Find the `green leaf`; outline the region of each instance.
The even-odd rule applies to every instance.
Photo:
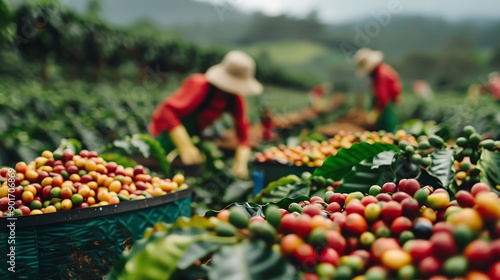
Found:
[[[393,150],[388,151],[382,152],[378,154],[372,159],[373,167],[374,168],[378,168],[379,166],[386,165],[391,165],[394,161],[395,155],[396,157],[397,152]]]
[[[76,139],[72,138],[67,138],[68,144],[75,153],[77,153],[82,149],[82,145],[81,142]]]
[[[144,251],[142,251],[130,259],[125,265],[124,273],[117,278],[120,279],[169,279],[171,275],[175,272],[178,263],[186,253],[191,245],[195,240],[193,236],[179,235],[174,234],[147,244]]]
[[[323,197],[326,191],[326,188],[314,188],[313,190],[312,188],[308,197],[310,198],[314,196],[316,196]]]
[[[19,146],[17,149],[18,156],[24,161],[27,162],[29,162],[36,158],[38,155],[39,157],[39,153],[30,147],[24,146]]]
[[[435,187],[433,188],[443,187],[439,178],[436,176],[430,173],[419,165],[413,163],[406,157],[401,156],[396,159],[392,166],[392,169],[395,170],[396,178],[396,183],[403,179],[415,179],[419,182],[421,186],[429,185]]]
[[[418,136],[424,134],[425,134],[424,129],[424,123],[422,120],[418,119],[410,119],[402,124],[402,129],[406,131],[410,134]]]
[[[430,185],[436,187],[442,187],[442,186],[438,177],[429,173],[423,168],[408,161],[407,159],[392,151],[390,151],[381,153],[372,159],[364,161],[357,165],[341,180],[341,185],[334,191],[339,192],[348,193],[358,191],[365,193],[368,193],[370,187],[375,184],[381,185],[387,182],[396,182],[404,178],[405,179],[414,178],[418,180],[421,185]]]
[[[453,155],[454,151],[450,149],[439,150],[433,151],[430,155],[432,161],[430,165],[428,166],[427,171],[430,175],[437,177],[439,179],[439,183],[441,187],[448,188],[450,184],[453,180],[455,172]]]
[[[395,173],[389,164],[387,165],[377,165],[372,162],[374,160],[370,160],[361,163],[352,168],[352,171],[347,174],[341,181],[341,183],[339,187],[335,189],[335,192],[345,193],[349,193],[359,191],[363,193],[367,193],[372,185],[376,184],[381,185],[387,182],[393,182],[396,178]]]
[[[154,225],[153,233],[147,237],[136,241],[128,251],[124,251],[121,258],[116,261],[111,272],[109,274],[106,279],[113,280],[117,279],[125,274],[125,266],[130,261],[134,262],[138,255],[143,254],[149,244],[157,242],[162,239],[166,238],[168,235],[197,236],[203,236],[208,234],[210,229],[213,229],[214,225],[208,219],[198,216],[194,216],[191,218],[179,217],[176,222],[172,224],[167,224],[163,222],[159,222]],[[146,232],[150,231],[152,228],[147,228]],[[203,241],[203,239],[198,239],[193,241]],[[213,242],[216,242],[215,238]]]
[[[314,176],[322,176],[326,178],[330,178],[337,181],[342,179],[346,175],[348,174],[355,165],[366,159],[372,158],[382,152],[391,150],[394,151],[400,151],[399,147],[391,144],[385,144],[379,143],[369,144],[365,142],[360,143],[355,143],[348,149],[341,148],[335,156],[329,156],[325,161],[322,166],[314,171]]]
[[[150,148],[148,144],[144,141],[135,137],[133,137],[130,141],[130,143],[131,145],[139,150],[144,158],[149,158],[150,154]]]
[[[151,236],[147,238],[140,239],[134,242],[133,246],[127,251],[123,251],[122,257],[115,261],[114,265],[111,271],[106,278],[108,280],[114,280],[119,278],[124,272],[125,266],[128,261],[138,254],[145,250],[147,244],[156,240],[163,238],[167,236],[167,232],[157,232]]]
[[[396,151],[391,150],[380,153],[371,159],[365,160],[354,166],[351,171],[341,180],[341,185],[334,191],[339,192],[348,193],[358,191],[364,193],[368,193],[369,188],[374,184],[381,185],[387,182],[395,181],[396,175],[391,166],[397,153]]]
[[[223,246],[220,251],[214,254],[211,264],[212,268],[209,272],[209,279],[226,280],[230,280],[237,279],[241,280],[262,279],[293,279],[295,274],[293,269],[290,264],[275,251],[268,246],[262,240],[254,242],[244,242],[240,244],[229,246]]]
[[[224,245],[234,244],[239,240],[234,237],[218,237],[214,236],[207,231],[203,229],[195,227],[187,228],[173,228],[169,231],[167,237],[163,232],[155,233],[146,243],[141,244],[140,248],[135,250],[134,255],[130,256],[124,264],[121,264],[121,270],[115,267],[109,279],[160,279],[155,275],[165,275],[166,279],[170,279],[170,276],[179,270],[182,271],[192,266],[197,260],[205,258]],[[154,238],[157,234],[160,237]]]
[[[138,165],[138,163],[120,154],[114,153],[105,153],[100,155],[102,158],[108,162],[112,161],[117,163],[118,165],[122,165],[125,167],[134,167]]]
[[[238,201],[245,201],[249,193],[251,193],[253,189],[253,182],[251,181],[245,181],[237,180],[235,181],[225,188],[225,192],[223,197],[223,201],[225,201],[229,203],[231,202]]]
[[[481,171],[482,175],[481,177],[481,181],[489,185],[492,190],[499,194],[500,194],[500,188],[499,190],[500,182],[500,153],[498,152],[490,151],[482,148],[482,153],[477,166]]]
[[[299,197],[292,198],[286,197],[279,201],[275,203],[268,203],[270,204],[274,204],[283,209],[288,209],[289,205],[292,203],[296,202],[296,203],[309,200],[309,197],[307,196],[297,196]]]
[[[11,20],[11,14],[9,9],[6,3],[2,0],[0,0],[0,31],[8,26]]]
[[[203,217],[196,215],[195,215],[190,218],[181,217],[177,220],[175,224],[172,225],[172,228],[180,228],[182,229],[189,228],[208,229],[206,230],[213,229],[215,225],[207,219]]]
[[[138,152],[145,158],[153,157],[157,162],[160,170],[166,177],[170,176],[170,164],[167,160],[165,151],[157,140],[149,135],[145,134],[135,134],[131,136],[133,137],[127,136],[123,139],[115,140],[112,145],[108,145],[103,148],[101,152],[108,153],[116,154],[120,154],[128,156],[132,156],[137,155]]]
[[[170,176],[170,163],[167,161],[166,156],[166,152],[157,140],[151,136],[147,134],[135,134],[134,136],[133,134],[133,139],[138,139],[144,141],[149,147],[151,156],[153,156],[156,160],[162,173],[166,176]]]
[[[204,153],[205,154],[211,158],[221,158],[225,155],[223,153],[214,142],[210,141],[202,141],[200,144],[201,149]]]
[[[263,212],[263,207],[264,206],[253,203],[245,202],[247,203],[233,203],[224,208],[229,209],[233,207],[237,207],[242,208],[252,217],[257,215],[264,216]],[[217,215],[220,211],[218,211],[210,210],[205,213],[205,217],[212,217]]]
[[[451,180],[448,185],[447,187],[443,186],[441,180],[435,175],[429,173],[427,169],[422,168],[421,167],[419,175],[414,179],[417,179],[421,186],[432,186],[434,189],[439,188],[443,188],[447,189],[451,199],[454,199],[454,194],[457,192],[453,190],[454,186],[455,180]]]
[[[191,280],[208,279],[208,272],[210,269],[210,267],[206,265],[191,265],[191,266],[185,269],[179,269],[175,271],[171,278],[173,280]]]
[[[297,179],[288,177],[283,177],[278,180],[270,183],[268,185],[263,191],[263,192],[270,191],[280,186],[281,186],[294,183],[297,182]]]
[[[270,203],[274,203],[278,202],[284,198],[294,198],[304,196],[309,196],[311,191],[309,184],[305,182],[301,182],[299,183],[295,182],[290,184],[279,186],[272,190],[268,193],[264,193],[260,198],[259,203],[263,204]]]
[[[256,203],[262,203],[262,201],[263,197],[268,196],[273,192],[277,196],[279,200],[285,197],[290,192],[288,191],[279,190],[280,187],[285,186],[296,183],[298,179],[287,177],[283,177],[278,180],[270,183],[269,183],[267,187],[262,190],[251,202]],[[282,197],[278,194],[276,194],[280,192],[282,192]]]
[[[302,196],[309,196],[311,192],[311,187],[308,181],[303,181],[295,184],[293,184],[293,188],[289,191],[289,193],[286,197],[294,198]]]
[[[452,181],[449,186],[448,193],[452,194],[453,195],[449,197],[452,199],[455,199],[455,195],[460,189],[456,181],[457,180],[452,180]]]
[[[76,139],[72,138],[67,138],[69,139],[64,138],[62,140],[61,138],[60,144],[56,150],[61,152],[66,149],[70,149],[71,150],[75,153],[77,153],[82,149],[82,145],[81,142]]]
[[[77,131],[80,138],[85,145],[91,150],[97,150],[100,146],[101,148],[100,138],[102,139],[97,133],[81,123],[75,119],[72,122],[72,124]]]
[[[196,262],[197,260],[201,259],[209,254],[210,254],[219,249],[223,244],[219,242],[202,241],[196,242],[191,245],[188,250],[184,256],[179,262],[177,266],[178,269],[182,270],[186,269]]]
[[[130,142],[126,140],[117,140],[113,141],[113,146],[117,148],[123,149],[128,155],[132,155],[132,152]]]
[[[393,165],[393,169],[395,170],[396,176],[396,181],[398,182],[403,179],[416,178],[421,174],[422,168],[421,166],[411,162],[412,161],[407,158],[408,157],[400,156]]]

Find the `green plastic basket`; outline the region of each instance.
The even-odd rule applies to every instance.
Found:
[[[74,210],[34,216],[19,216],[15,222],[15,244],[8,244],[8,238],[12,231],[6,226],[12,221],[5,217],[0,219],[0,279],[101,279],[109,273],[116,259],[120,257],[124,249],[129,247],[135,240],[142,238],[145,230],[160,221],[169,223],[174,222],[181,216],[191,217],[191,188],[181,191],[157,197],[106,206]],[[15,249],[15,272],[9,271],[8,256],[12,245]]]

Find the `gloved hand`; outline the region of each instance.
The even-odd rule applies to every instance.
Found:
[[[182,162],[186,165],[191,165],[198,164],[203,162],[203,158],[199,150],[195,147],[190,138],[184,126],[178,126],[169,132],[169,134],[177,149],[179,153]]]
[[[240,178],[241,179],[247,179],[248,177],[248,163],[250,156],[251,151],[249,147],[247,146],[238,146],[236,150],[235,155],[234,163],[232,167],[232,171],[236,177]]]

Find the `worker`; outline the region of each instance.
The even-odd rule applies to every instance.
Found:
[[[432,100],[433,96],[433,92],[432,89],[427,81],[423,80],[416,80],[413,82],[412,89],[413,87],[413,92],[424,101],[428,101]]]
[[[488,83],[485,87],[485,91],[490,93],[495,101],[500,104],[500,73],[496,72],[493,72],[489,74],[489,79]]]
[[[332,88],[332,84],[329,82],[325,82],[321,84],[314,86],[309,92],[309,102],[312,109],[316,112],[323,112],[327,110],[327,106],[325,97],[331,92]]]
[[[488,79],[489,80],[482,84],[478,84],[476,83],[470,85],[468,91],[469,97],[470,97],[474,100],[478,98],[481,94],[490,94],[497,103],[500,103],[500,74],[497,72],[493,72],[489,74]]]
[[[402,86],[397,72],[390,66],[382,61],[384,57],[382,52],[369,49],[370,48],[360,48],[354,55],[354,60],[357,66],[357,71],[359,76],[368,76],[371,78],[373,94],[372,109],[367,116],[366,121],[369,126],[376,130],[384,130],[388,132],[395,132],[398,121],[396,111],[396,104],[398,101],[402,90]]]
[[[245,96],[261,94],[263,87],[255,78],[256,65],[253,59],[245,53],[240,51],[231,51],[225,55],[221,63],[211,67],[204,73],[192,74],[183,81],[180,87],[169,97],[164,100],[155,110],[148,128],[150,133],[155,136],[167,153],[176,148],[183,164],[187,165],[200,164],[203,160],[201,153],[192,142],[190,136],[200,135],[203,130],[209,126],[225,112],[229,112],[233,116],[239,143],[235,152],[235,159],[231,170],[238,178],[248,178],[248,161],[250,156],[249,137],[249,126],[246,114]]]
[[[264,142],[269,142],[273,140],[273,133],[274,125],[272,115],[269,109],[265,107],[264,106],[261,117],[262,133],[262,138]]]

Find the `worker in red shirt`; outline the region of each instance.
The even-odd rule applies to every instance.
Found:
[[[324,83],[314,86],[309,92],[309,101],[310,105],[314,111],[319,112],[325,111],[327,108],[326,101],[325,97],[329,94],[332,88],[332,84],[328,82],[324,82]]]
[[[157,138],[167,153],[177,148],[181,159],[184,164],[189,165],[201,163],[203,159],[200,152],[191,141],[190,135],[200,135],[203,130],[209,126],[225,112],[229,112],[233,116],[236,130],[239,140],[239,144],[235,153],[235,159],[232,170],[235,175],[241,178],[248,178],[248,160],[250,156],[250,149],[248,145],[249,131],[249,126],[247,118],[244,95],[259,95],[264,88],[255,78],[255,62],[251,57],[241,51],[230,51],[223,59],[221,63],[211,67],[203,74],[192,74],[182,82],[180,88],[158,106],[153,114],[149,127],[149,132]]]
[[[261,118],[262,132],[262,137],[265,142],[273,140],[273,133],[274,125],[271,112],[268,108],[264,108],[262,112]]]
[[[487,82],[483,84],[471,84],[468,91],[469,91],[469,96],[475,99],[475,98],[479,97],[480,94],[490,94],[497,103],[500,103],[500,74],[497,72],[493,72],[491,73],[490,73],[488,78],[489,78]]]
[[[388,132],[395,132],[398,122],[396,111],[396,103],[398,102],[402,89],[400,79],[396,71],[390,66],[383,62],[383,53],[380,51],[376,51],[366,48],[362,48],[355,53],[354,60],[356,62],[358,75],[363,76],[369,75],[372,81],[373,99],[373,108],[368,115],[367,120],[368,125],[372,126],[375,130],[384,130]]]
[[[498,103],[500,103],[500,73],[497,72],[493,72],[489,74],[489,81],[487,85],[486,86],[486,91],[490,93],[495,101]]]

